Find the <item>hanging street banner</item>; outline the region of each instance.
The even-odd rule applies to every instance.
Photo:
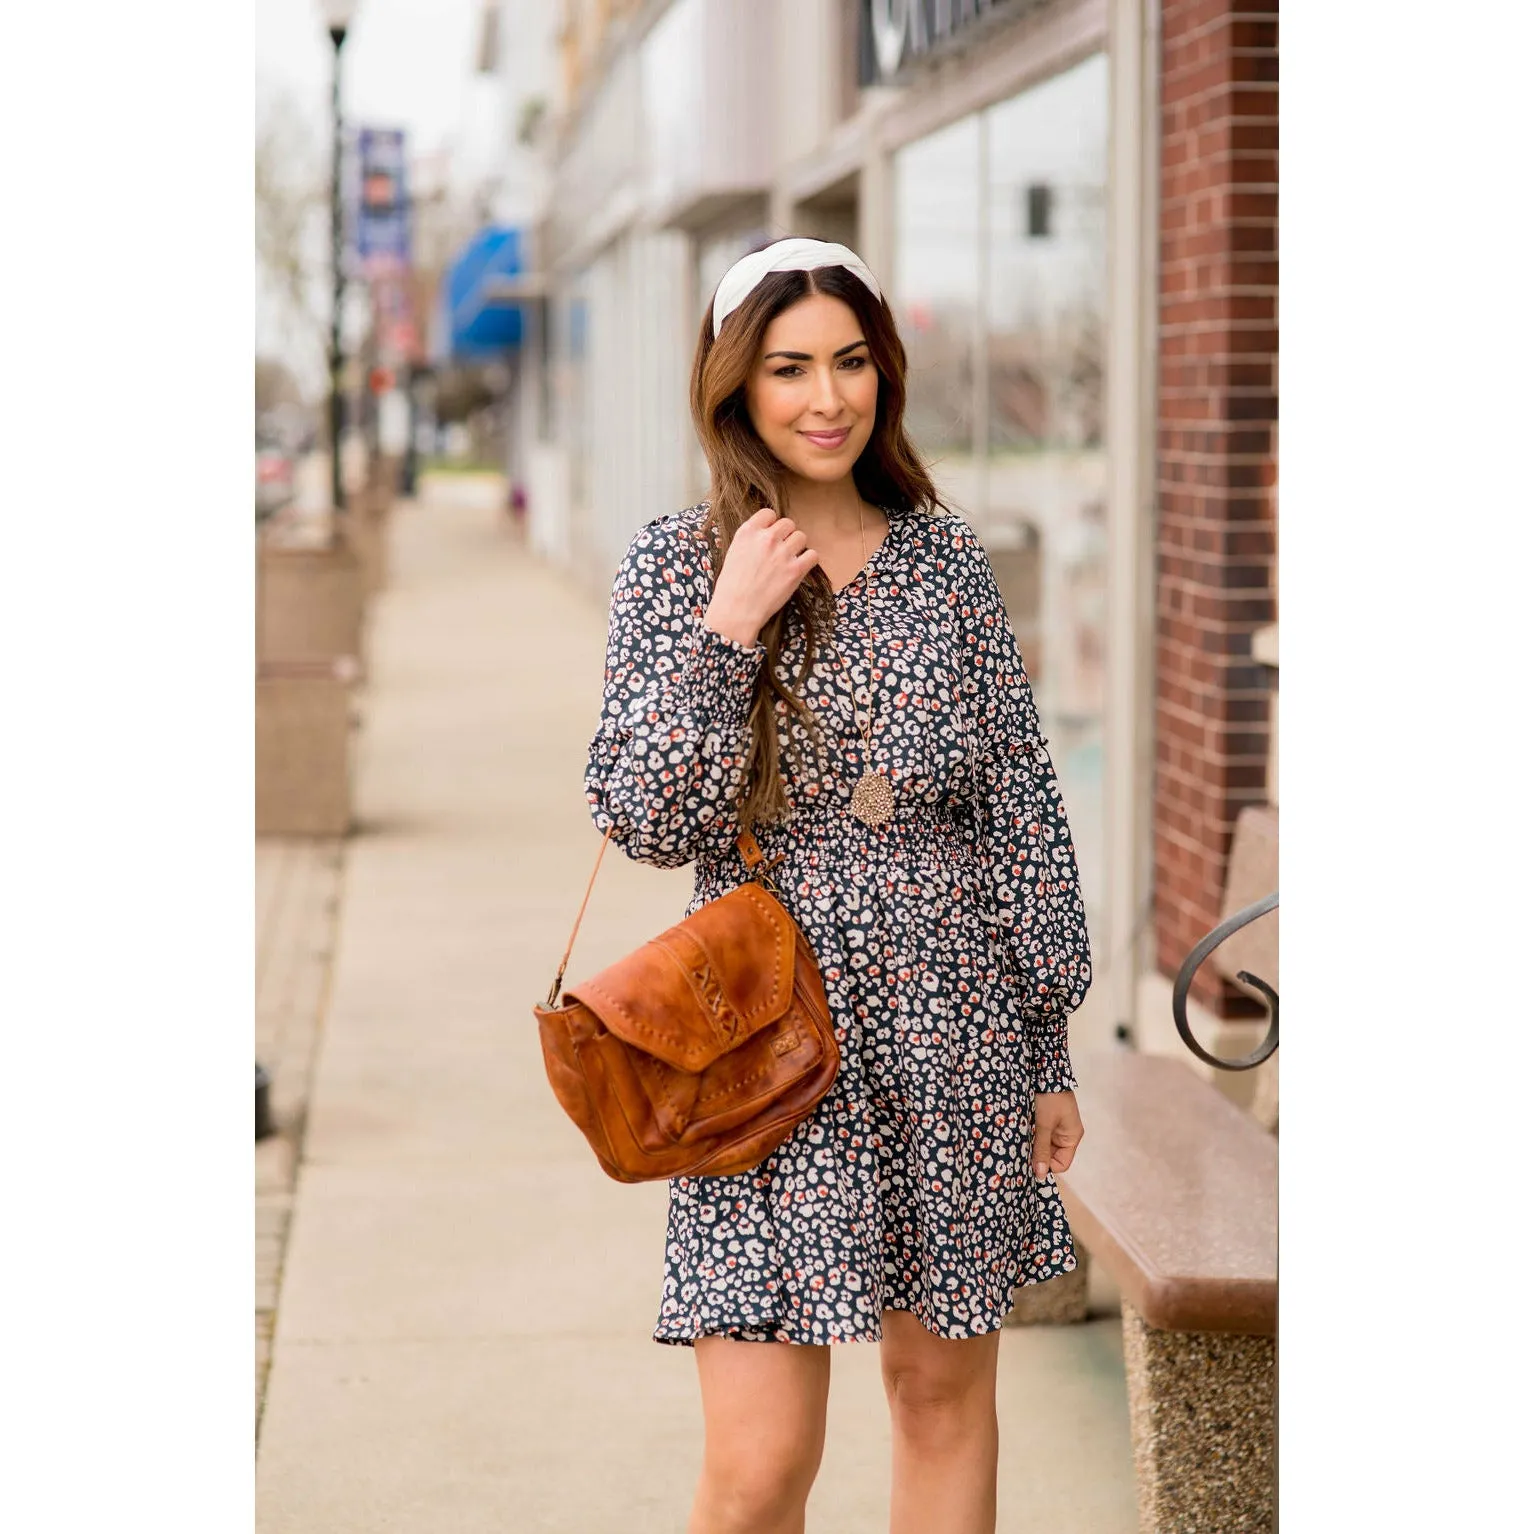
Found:
[[[411,256],[410,206],[407,182],[405,133],[401,130],[361,127],[356,134],[354,229],[354,248],[358,274],[370,280],[400,276],[409,269]]]
[[[401,368],[423,360],[421,340],[414,310],[409,274],[402,271],[376,276],[370,284],[374,306],[374,328],[380,361],[389,367]]]

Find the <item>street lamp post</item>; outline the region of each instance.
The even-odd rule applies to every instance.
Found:
[[[341,344],[342,307],[344,295],[344,271],[342,193],[343,147],[341,100],[341,53],[358,0],[320,0],[320,6],[333,47],[332,102],[331,249],[332,265],[332,304],[329,358],[330,385],[331,490],[333,515],[343,516],[345,508],[341,452],[343,410],[342,401],[342,371],[344,361]]]
[[[320,9],[333,46],[332,103],[333,146],[331,188],[331,216],[333,293],[329,359],[330,377],[330,421],[333,516],[342,516],[345,508],[340,454],[342,418],[341,387],[341,308],[344,292],[342,205],[341,181],[343,153],[340,90],[340,66],[341,52],[358,0],[320,0]],[[257,1061],[255,1065],[255,1138],[259,1140],[277,1132],[270,1105],[271,1074]],[[264,609],[258,597],[257,608],[258,637]]]

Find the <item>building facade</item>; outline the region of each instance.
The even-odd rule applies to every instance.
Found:
[[[911,357],[909,423],[945,498],[973,522],[988,547],[1021,642],[1076,834],[1097,964],[1095,984],[1072,1029],[1088,1049],[1127,1035],[1143,1048],[1181,1052],[1170,1017],[1171,978],[1192,945],[1218,921],[1234,819],[1244,805],[1277,798],[1269,759],[1277,672],[1254,655],[1275,633],[1277,7],[1210,0],[568,0],[553,9],[561,88],[543,136],[550,190],[534,239],[543,301],[524,357],[520,440],[534,545],[603,597],[627,540],[644,520],[703,497],[707,479],[687,415],[687,379],[702,314],[725,267],[758,241],[795,232],[852,243],[881,276]],[[1239,988],[1201,972],[1194,1018],[1206,1042],[1229,1053],[1245,1048],[1254,1006]]]

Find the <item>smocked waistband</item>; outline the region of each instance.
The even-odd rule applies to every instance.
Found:
[[[915,841],[926,843],[957,843],[967,840],[969,833],[960,817],[960,805],[897,798],[891,820],[879,825],[866,824],[852,812],[850,798],[824,795],[797,806],[791,819],[780,825],[762,825],[755,828],[756,839],[767,854],[780,847],[849,846],[894,846]]]

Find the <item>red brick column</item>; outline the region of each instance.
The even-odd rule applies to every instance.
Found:
[[[1245,804],[1264,802],[1270,697],[1268,673],[1251,659],[1252,633],[1276,617],[1275,485],[1277,400],[1278,6],[1274,0],[1165,0],[1162,10],[1159,371],[1157,395],[1157,763],[1154,812],[1155,924],[1158,969],[1173,976],[1194,944],[1217,922],[1235,816]],[[1255,1005],[1204,965],[1194,995],[1223,1016],[1246,1013]]]

